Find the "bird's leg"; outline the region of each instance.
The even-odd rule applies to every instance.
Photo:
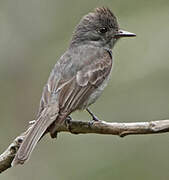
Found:
[[[71,132],[70,121],[73,119],[69,116],[65,119],[65,123],[69,131]]]
[[[93,121],[100,121],[95,114],[94,116],[94,112],[93,114],[89,109],[90,108],[86,108],[86,110],[92,117]]]

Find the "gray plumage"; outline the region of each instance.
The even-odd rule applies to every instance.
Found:
[[[93,104],[100,95],[107,84],[112,67],[112,55],[111,50],[118,39],[121,37],[116,17],[113,14],[108,8],[97,8],[94,12],[90,13],[82,18],[82,19],[75,29],[69,48],[61,57],[57,62],[49,77],[48,81],[43,90],[39,111],[37,115],[37,119],[35,123],[28,133],[20,147],[13,161],[13,165],[18,164],[23,164],[27,160],[28,160],[35,146],[39,140],[45,133],[50,132],[52,138],[55,134],[55,126],[63,123],[68,115],[77,110],[81,110],[86,109],[89,105]]]

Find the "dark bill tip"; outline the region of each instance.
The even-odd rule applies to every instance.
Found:
[[[118,34],[115,34],[115,37],[133,37],[137,35],[135,34],[127,31],[121,30],[120,30],[116,33]]]

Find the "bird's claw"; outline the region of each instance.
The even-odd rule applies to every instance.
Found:
[[[70,133],[75,134],[79,134],[77,133],[72,131],[71,124],[72,119],[69,115],[65,120],[66,127],[67,127]]]

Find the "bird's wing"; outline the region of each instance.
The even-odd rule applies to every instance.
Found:
[[[92,61],[89,65],[83,67],[81,70],[77,71],[76,75],[71,78],[66,84],[62,83],[58,86],[61,87],[62,85],[59,96],[59,106],[62,110],[70,113],[71,112],[77,109],[85,108],[83,106],[89,97],[103,82],[106,79],[110,72],[112,67],[112,59],[110,55],[106,50],[102,55],[96,56],[97,60],[93,59],[93,63]]]
[[[58,103],[58,108],[59,106],[60,111],[69,112],[69,113],[79,108],[80,104],[83,104],[96,88],[103,82],[110,72],[112,65],[112,58],[109,52],[104,50],[103,53],[91,53],[91,56],[83,56],[83,59],[79,59],[81,62],[81,66],[77,68],[77,64],[74,59],[70,62],[66,63],[61,60],[59,64],[56,65],[49,78],[48,82],[44,88],[40,104],[39,115],[43,111],[44,107],[48,106],[52,103]],[[67,58],[63,58],[64,60],[71,61]],[[64,67],[65,63],[67,65]]]

